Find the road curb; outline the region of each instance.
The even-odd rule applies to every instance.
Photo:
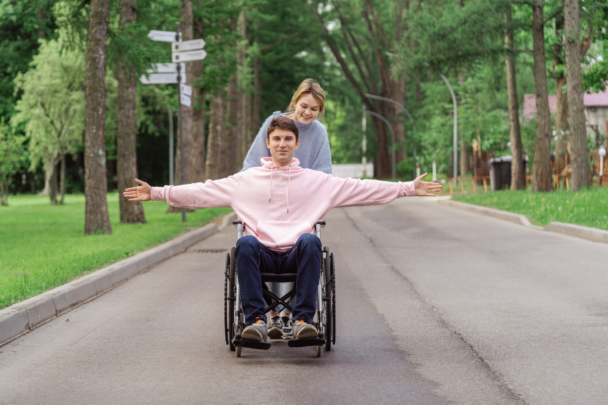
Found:
[[[99,296],[156,264],[186,250],[190,246],[218,232],[230,224],[237,217],[234,212],[224,216],[222,224],[219,228],[216,224],[209,224],[199,229],[195,230],[134,256],[118,262],[39,295],[6,308],[0,311],[0,345],[5,344],[68,311]]]
[[[558,233],[580,238],[596,242],[604,243],[608,243],[608,231],[577,225],[558,222],[551,222],[543,228],[546,231]]]
[[[526,216],[503,211],[497,209],[478,206],[461,202],[449,200],[443,200],[437,202],[438,204],[450,206],[472,212],[504,220],[521,225],[528,226],[532,226],[530,222]]]

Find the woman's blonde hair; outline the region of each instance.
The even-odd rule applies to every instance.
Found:
[[[323,115],[325,108],[325,93],[321,86],[311,78],[307,78],[301,83],[296,91],[293,96],[291,102],[289,106],[288,111],[294,111],[296,103],[303,95],[307,94],[311,94],[315,100],[319,105],[320,110],[320,114]]]

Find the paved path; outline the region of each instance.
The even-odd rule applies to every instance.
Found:
[[[290,349],[281,340],[267,352],[244,349],[240,360],[228,349],[223,340],[223,265],[226,253],[202,254],[197,250],[229,248],[235,244],[235,231],[230,227],[89,303],[0,348],[0,404],[386,404],[605,404],[608,393],[608,246],[532,229],[416,199],[403,199],[386,206],[342,209],[331,212],[322,238],[337,257],[338,334],[335,349],[316,359],[313,348]]]

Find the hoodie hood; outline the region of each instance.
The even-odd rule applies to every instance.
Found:
[[[286,170],[290,167],[292,169],[297,168],[301,169],[300,165],[300,161],[296,158],[293,158],[292,163],[288,165],[284,166],[279,166],[273,163],[271,157],[264,157],[260,159],[261,167],[269,169],[278,170],[282,169]]]

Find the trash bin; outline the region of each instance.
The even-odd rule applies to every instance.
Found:
[[[512,156],[504,156],[499,158],[493,158],[488,161],[488,165],[490,170],[491,187],[492,191],[501,190],[510,188],[511,178],[511,166]]]

